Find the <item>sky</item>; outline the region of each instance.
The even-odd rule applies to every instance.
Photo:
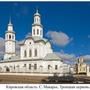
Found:
[[[7,26],[9,21],[10,16],[14,27],[14,31],[16,32],[16,40],[19,41],[23,40],[28,33],[31,33],[31,31],[33,20],[34,13],[36,12],[36,9],[38,9],[40,14],[41,14],[41,18],[42,24],[44,28],[44,38],[45,38],[49,39],[52,45],[54,52],[59,53],[60,56],[61,54],[61,53],[66,57],[74,57],[83,56],[90,59],[90,2],[0,2],[0,32],[1,42],[4,40],[5,31],[7,30]],[[3,45],[1,44],[0,49],[2,52],[2,49]]]

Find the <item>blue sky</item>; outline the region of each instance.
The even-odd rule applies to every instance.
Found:
[[[0,37],[2,37],[4,38],[5,31],[7,30],[7,25],[9,21],[9,17],[11,16],[13,25],[14,25],[14,30],[16,33],[16,39],[20,41],[21,40],[23,40],[28,33],[31,32],[31,26],[33,22],[33,14],[35,13],[36,9],[37,8],[38,8],[41,15],[42,22],[44,29],[44,37],[49,39],[50,41],[51,39],[51,37],[49,37],[46,35],[49,31],[59,33],[61,32],[65,34],[70,40],[70,42],[64,46],[59,45],[56,43],[52,43],[52,48],[53,48],[55,52],[60,52],[62,51],[69,54],[75,54],[76,56],[83,55],[89,55],[90,53],[90,2],[19,2],[15,2],[9,3],[11,2],[5,3],[7,2],[1,3],[0,1]]]

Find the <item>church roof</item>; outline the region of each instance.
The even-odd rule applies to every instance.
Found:
[[[33,41],[45,40],[43,41],[47,42],[47,39],[42,38],[38,37],[31,37],[35,40]]]
[[[47,43],[49,41],[47,39],[39,37],[33,36],[35,37],[30,36],[28,37],[26,37],[24,41],[23,39],[20,43],[20,45],[23,45],[27,39],[31,39],[35,42],[37,42],[44,41],[42,42]]]
[[[60,56],[59,58],[55,53],[49,53],[43,58],[46,60],[50,60],[48,59],[55,60],[61,60]]]
[[[16,60],[20,59],[20,56],[13,56],[8,59],[4,59],[5,62],[5,60],[8,61]]]

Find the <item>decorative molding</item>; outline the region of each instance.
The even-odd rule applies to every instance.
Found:
[[[13,42],[17,42],[14,40],[5,40],[5,42],[12,41]]]
[[[16,54],[13,52],[14,53],[6,52],[4,53],[7,54]]]
[[[15,32],[13,31],[7,31],[4,33],[11,33],[15,34]]]
[[[43,28],[42,24],[32,24],[32,26],[41,26],[39,27]]]

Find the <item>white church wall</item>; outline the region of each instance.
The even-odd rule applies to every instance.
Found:
[[[12,72],[20,72],[18,73],[23,72],[27,73],[25,72],[30,73],[37,73],[35,74],[40,73],[44,74],[47,73],[45,74],[50,73],[54,73],[52,74],[56,73],[61,74],[70,72],[68,70],[68,65],[66,68],[65,65],[60,61],[55,60],[57,61],[53,61],[49,60],[51,61],[47,60],[46,61],[40,60],[36,60],[32,61],[34,60],[31,61],[27,60],[29,61],[25,60],[27,61],[23,60],[25,61],[21,61],[15,62],[17,61],[13,62],[12,61],[10,62],[4,63],[0,63],[0,67],[4,70],[1,71],[5,72],[9,72],[7,73]],[[34,65],[36,64],[37,65],[36,70],[34,66]],[[9,69],[9,71],[6,71],[7,66]],[[29,64],[31,64],[31,68],[29,68]],[[55,65],[57,65],[57,69],[55,69]],[[50,66],[48,70],[48,68],[49,64]]]
[[[35,59],[38,58],[36,59],[43,58],[46,56],[46,54],[51,53],[52,53],[52,50],[49,44],[45,45],[47,44],[43,44],[39,43],[41,44],[37,43],[33,43],[35,42],[31,40],[26,40],[25,44],[22,46],[21,47],[21,59],[30,59],[28,58],[32,59],[31,58]],[[29,50],[33,51],[32,52],[32,56],[30,58],[29,55]],[[28,56],[24,57],[24,52],[26,50],[27,55]],[[35,49],[37,49],[37,56],[35,56]],[[30,43],[31,41],[31,45]]]

